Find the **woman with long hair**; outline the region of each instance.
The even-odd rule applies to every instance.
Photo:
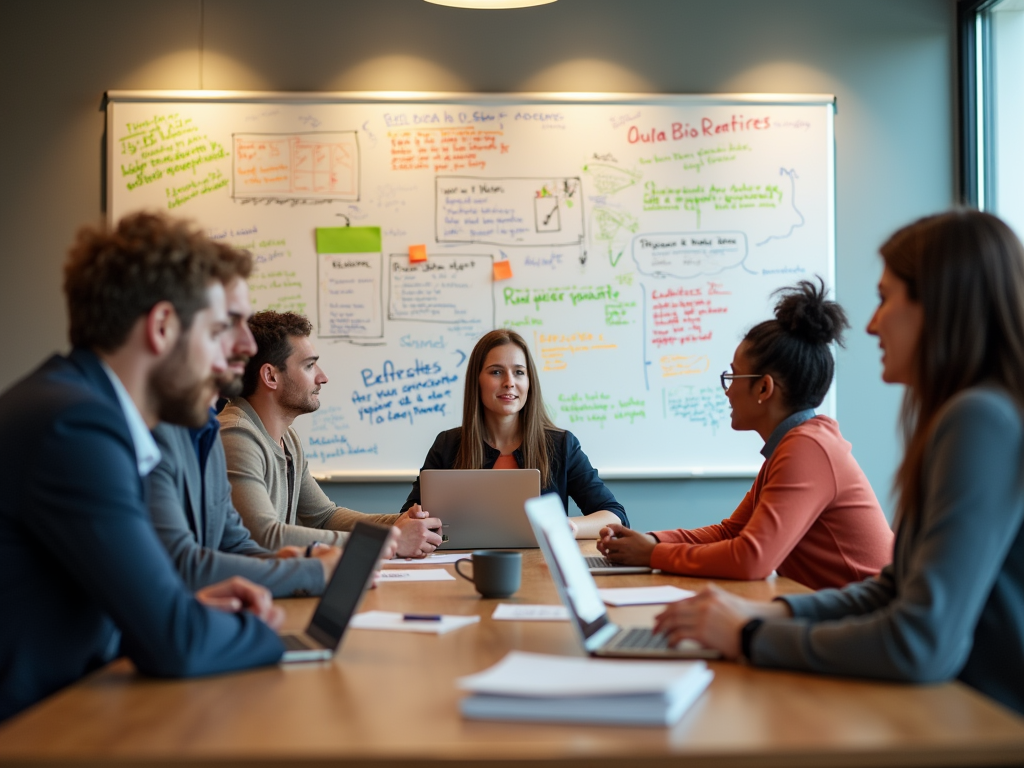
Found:
[[[629,525],[624,509],[600,479],[572,433],[555,426],[545,410],[540,383],[528,346],[520,335],[508,329],[499,329],[487,333],[478,341],[468,359],[465,383],[462,426],[439,434],[427,455],[422,469],[473,469],[534,468],[540,471],[542,493],[558,493],[566,507],[570,496],[583,512],[583,517],[570,522],[577,538],[596,538],[601,527],[613,522]],[[420,503],[420,487],[416,479],[402,512]]]
[[[781,598],[769,604],[747,602],[712,588],[667,609],[655,624],[673,642],[692,637],[732,658],[743,656],[755,665],[913,682],[939,681],[956,678],[1024,714],[1024,432],[1024,248],[1008,226],[991,214],[962,210],[925,218],[896,232],[880,249],[885,266],[879,285],[880,302],[867,328],[882,347],[883,381],[906,386],[901,419],[906,452],[896,475],[897,529],[893,561],[879,576],[841,589]]]
[[[840,342],[848,323],[844,311],[836,302],[827,300],[823,280],[817,284],[803,280],[795,287],[781,290],[774,317],[751,327],[735,351],[731,369],[720,377],[731,407],[732,429],[756,431],[765,443],[761,451],[765,460],[752,487],[731,516],[720,524],[692,530],[671,530],[645,534],[613,524],[602,530],[598,549],[615,563],[649,566],[671,573],[735,579],[764,579],[774,571],[814,589],[842,586],[876,574],[891,560],[893,534],[872,490],[835,420],[815,413],[832,384],[834,365],[830,344]]]

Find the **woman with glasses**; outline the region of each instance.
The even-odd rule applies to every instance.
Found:
[[[597,548],[613,562],[648,566],[672,573],[747,580],[765,578],[774,571],[814,589],[842,586],[876,574],[891,560],[893,535],[868,482],[834,420],[814,413],[829,389],[835,369],[829,345],[842,341],[842,331],[849,325],[839,304],[826,300],[824,286],[803,280],[793,289],[783,289],[774,317],[751,328],[735,351],[731,372],[722,373],[721,382],[731,406],[732,429],[757,432],[766,443],[760,452],[766,458],[752,487],[730,518],[719,524],[693,530],[671,530],[645,534],[614,523],[602,529]]]
[[[974,211],[956,211],[919,220],[894,234],[880,251],[885,265],[879,285],[880,302],[867,328],[882,348],[883,381],[905,386],[901,421],[906,453],[896,475],[897,533],[892,563],[878,577],[839,589],[755,604],[711,590],[669,607],[655,625],[673,642],[692,637],[732,658],[742,655],[754,665],[907,682],[935,682],[956,678],[1024,715],[1024,415],[1024,248],[1007,225],[992,215]]]

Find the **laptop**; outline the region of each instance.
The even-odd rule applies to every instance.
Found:
[[[330,659],[338,648],[349,622],[359,605],[366,590],[370,585],[389,532],[389,527],[360,522],[354,527],[344,547],[342,555],[331,579],[306,630],[301,633],[283,633],[279,635],[286,648],[281,662],[301,662]]]
[[[576,542],[565,523],[565,511],[558,496],[546,495],[526,501],[525,509],[561,599],[572,618],[585,650],[591,656],[614,657],[674,658],[717,658],[719,653],[691,640],[685,640],[675,646],[669,646],[665,636],[654,634],[649,627],[619,627],[610,620],[597,588]]]
[[[521,469],[489,470],[424,470],[419,473],[421,507],[442,522],[443,549],[534,548],[538,545],[524,510],[526,500],[540,495],[540,472],[536,469]]]

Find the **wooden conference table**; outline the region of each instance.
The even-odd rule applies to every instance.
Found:
[[[958,683],[920,686],[875,683],[753,669],[732,663],[712,662],[716,677],[706,693],[674,728],[639,728],[466,721],[459,716],[454,678],[486,669],[512,649],[577,656],[582,652],[567,622],[494,622],[489,617],[498,601],[479,599],[468,581],[387,583],[368,593],[362,609],[481,615],[481,623],[440,636],[350,629],[334,661],[272,668],[191,681],[162,681],[137,677],[127,661],[118,661],[0,727],[0,765],[188,764],[192,766],[331,764],[378,767],[403,765],[530,766],[770,766],[990,765],[1024,763],[1024,720]],[[557,595],[539,551],[525,551],[523,587],[509,602],[557,604]],[[792,581],[778,578],[760,582],[720,582],[725,588],[756,600],[806,590]],[[600,586],[634,586],[669,583],[697,590],[706,580],[654,575],[598,576]],[[303,628],[316,603],[313,599],[286,600],[287,628]],[[659,607],[609,609],[619,623],[648,623]]]

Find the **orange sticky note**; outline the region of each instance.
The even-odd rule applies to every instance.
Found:
[[[493,263],[493,279],[496,281],[513,278],[510,260],[505,260],[503,261],[497,261]]]
[[[423,262],[427,260],[426,246],[421,244],[422,245],[410,245],[408,249],[409,255],[409,262],[414,263]]]

